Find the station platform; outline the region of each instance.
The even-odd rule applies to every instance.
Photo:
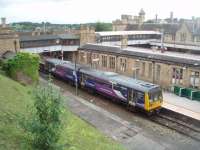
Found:
[[[163,100],[164,98],[163,104],[163,108],[179,113],[192,118],[200,121],[200,102],[192,100],[182,97],[180,97],[172,93],[167,92],[163,92]]]

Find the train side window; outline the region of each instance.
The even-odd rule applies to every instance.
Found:
[[[101,85],[109,88],[112,89],[112,85],[107,82],[96,80],[95,81],[95,82]]]
[[[143,92],[139,92],[139,90],[136,94],[137,98],[137,102],[138,101],[144,102],[144,93]]]
[[[127,88],[120,85],[113,85],[113,89],[119,91],[120,91],[125,94],[126,92],[127,94]]]

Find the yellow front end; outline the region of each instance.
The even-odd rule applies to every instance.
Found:
[[[145,96],[145,110],[149,112],[152,112],[161,108],[163,101],[163,99],[161,98],[157,99],[159,100],[153,101],[149,98],[149,95],[146,91]]]

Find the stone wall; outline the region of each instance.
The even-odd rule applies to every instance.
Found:
[[[91,67],[94,66],[93,63],[94,56],[98,55],[99,61],[94,63],[96,63],[99,65],[95,65],[95,69],[106,71],[116,72],[120,74],[135,78],[149,82],[161,85],[162,87],[166,89],[170,89],[174,85],[172,79],[173,81],[173,68],[180,69],[183,71],[182,76],[178,84],[176,82],[176,85],[184,86],[185,87],[191,87],[190,82],[191,72],[195,71],[200,73],[200,70],[194,68],[186,67],[187,68],[182,67],[182,64],[170,65],[166,61],[166,63],[157,62],[148,60],[144,60],[137,58],[130,57],[124,56],[116,56],[118,55],[102,52],[95,52],[85,51],[79,50],[78,55],[78,63],[87,65]],[[114,70],[113,68],[111,69],[109,64],[110,62],[110,57],[115,57],[115,66]],[[102,56],[106,56],[107,58],[107,66],[105,67],[102,66]],[[126,68],[127,69],[123,70],[121,64],[121,60],[125,61],[126,63]],[[86,56],[91,54],[91,58],[90,58]],[[200,89],[200,84],[199,82],[198,88]],[[87,60],[88,58],[91,59],[91,60]],[[87,63],[90,62],[92,63]]]
[[[15,34],[15,32],[9,27],[8,26],[7,24],[6,26],[6,18],[2,18],[1,21],[2,19],[2,24],[0,26],[0,56],[6,52],[8,51],[15,52],[19,51],[20,48],[19,43],[19,38],[17,34]]]

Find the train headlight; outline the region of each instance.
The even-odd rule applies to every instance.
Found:
[[[51,70],[53,73],[56,69],[57,68],[52,68]]]

